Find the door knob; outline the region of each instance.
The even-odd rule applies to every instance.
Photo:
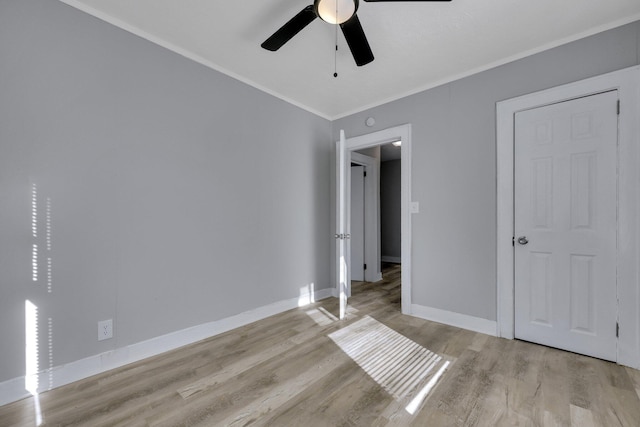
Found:
[[[528,242],[528,238],[527,240],[526,236],[519,236],[517,240],[520,245],[526,245]]]

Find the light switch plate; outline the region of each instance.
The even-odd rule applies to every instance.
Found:
[[[419,213],[419,202],[411,202],[411,213]]]

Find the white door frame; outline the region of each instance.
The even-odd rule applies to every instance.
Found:
[[[497,103],[497,310],[498,336],[510,339],[514,339],[514,248],[512,242],[514,235],[514,117],[517,112],[616,89],[621,103],[618,128],[618,250],[617,258],[618,320],[620,328],[617,357],[618,363],[640,369],[640,283],[639,279],[640,215],[639,157],[640,147],[640,65],[596,77],[507,100]]]
[[[379,205],[379,176],[380,160],[372,157],[363,155],[356,152],[351,152],[351,163],[364,166],[366,172],[364,193],[365,203],[364,221],[365,223],[365,234],[364,263],[368,266],[364,273],[364,279],[368,282],[376,282],[382,280],[381,266],[380,261],[380,228]],[[346,185],[351,188],[350,182]]]
[[[401,249],[401,278],[401,310],[403,314],[411,314],[411,262],[412,258],[411,249],[411,170],[411,124],[402,125],[360,136],[346,139],[347,164],[350,164],[352,152],[366,148],[382,145],[398,140],[402,140],[401,159]],[[350,200],[350,195],[346,194],[346,200]],[[350,173],[349,167],[346,173]]]

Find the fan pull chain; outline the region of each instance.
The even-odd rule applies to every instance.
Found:
[[[334,62],[334,75],[333,73],[334,78],[338,78],[337,67],[337,62],[338,42],[338,24],[335,24],[335,41]],[[335,15],[337,18],[338,14],[338,1],[336,1],[336,13]]]
[[[335,28],[336,26],[335,38],[335,42],[334,61],[334,75],[333,73],[334,78],[337,78],[338,77],[337,68],[337,56],[338,48],[337,33],[337,29],[338,25],[336,23]]]

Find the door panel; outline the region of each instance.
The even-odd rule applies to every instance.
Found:
[[[551,267],[552,253],[536,252],[531,251],[529,255],[530,259],[528,265],[531,271],[530,275],[531,279],[530,283],[529,312],[529,321],[546,326],[550,326],[552,322],[551,314],[552,312],[552,280]]]
[[[616,285],[617,215],[617,91],[612,91],[517,113],[515,117],[515,266],[515,334],[518,338],[610,360],[616,360],[617,289]]]
[[[593,274],[594,266],[596,259],[594,255],[578,255],[572,254],[570,263],[571,273],[570,293],[571,309],[571,331],[583,332],[591,334],[595,334],[595,295],[595,286]]]

